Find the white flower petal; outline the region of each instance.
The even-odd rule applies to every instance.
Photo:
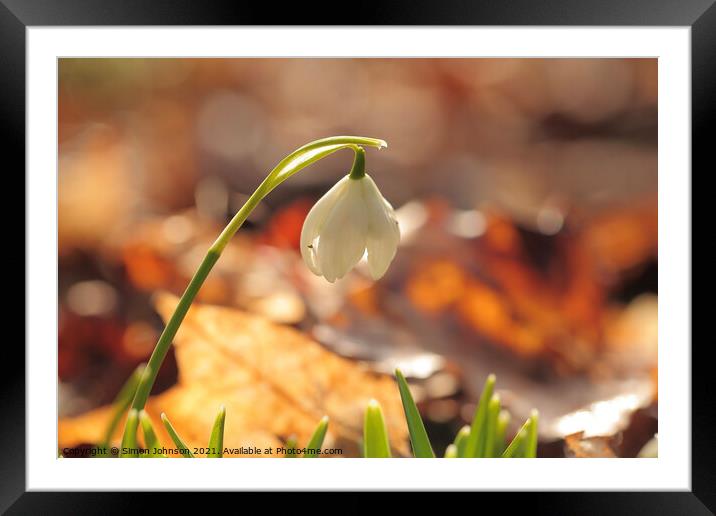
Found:
[[[397,220],[392,206],[385,200],[370,176],[366,175],[363,181],[363,189],[368,225],[367,249],[368,253],[368,267],[373,279],[379,279],[385,274],[396,253],[400,238],[400,232]]]
[[[344,190],[347,185],[348,175],[335,184],[312,208],[307,215],[302,228],[300,243],[300,250],[305,263],[314,274],[321,275],[321,271],[316,258],[316,252],[317,240],[319,236],[326,219],[335,205],[342,196]]]
[[[386,219],[390,219],[397,220],[392,205],[383,197],[373,179],[367,173],[361,181],[363,188],[364,197],[368,214],[370,218],[369,223],[375,223],[380,224]],[[396,225],[395,231],[400,232]]]
[[[358,262],[368,249],[368,266],[371,276],[375,279],[382,277],[395,256],[400,239],[400,232],[393,208],[383,197],[371,177],[366,174],[363,178],[355,180],[346,176],[319,200],[306,217],[301,235],[301,252],[305,262],[313,273],[324,276],[327,281],[332,282],[345,276]]]
[[[326,279],[331,282],[342,277],[357,264],[365,252],[367,227],[365,216],[365,205],[360,181],[350,179],[342,195],[329,214],[321,230],[316,252],[318,267]]]
[[[386,272],[397,252],[397,242],[394,244],[381,238],[368,237],[367,241],[368,259],[367,257],[368,266],[371,276],[375,280],[380,279]]]

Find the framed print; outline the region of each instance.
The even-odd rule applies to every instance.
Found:
[[[704,344],[692,344],[692,168],[711,159],[705,129],[713,114],[716,7],[710,2],[567,2],[440,5],[395,3],[319,23],[289,10],[189,2],[126,4],[3,0],[0,11],[6,153],[25,171],[25,354],[18,347],[4,378],[2,508],[10,513],[126,513],[146,503],[125,492],[372,491],[521,491],[509,500],[546,513],[632,514],[635,510],[706,515],[716,508],[712,391]]]

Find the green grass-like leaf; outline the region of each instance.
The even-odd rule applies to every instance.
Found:
[[[298,444],[296,435],[292,435],[287,438],[285,445],[287,451],[284,455],[285,458],[297,458],[297,453],[294,451],[298,448]]]
[[[435,454],[430,443],[424,424],[413,398],[406,380],[400,369],[396,369],[395,371],[408,428],[414,455],[419,458],[434,458]]]
[[[151,420],[146,412],[143,410],[139,412],[139,421],[142,428],[142,432],[143,434],[145,447],[149,449],[148,457],[165,457],[165,455],[160,452],[156,452],[155,450],[161,448],[161,444],[158,439],[154,430]]]
[[[447,458],[457,458],[458,456],[457,446],[455,444],[451,444],[449,445],[448,445],[445,451],[444,457]]]
[[[529,421],[530,423],[525,443],[525,452],[524,454],[526,458],[535,458],[536,456],[538,439],[538,414],[537,410],[532,410]]]
[[[470,425],[465,425],[457,433],[453,444],[455,444],[457,451],[457,456],[461,458],[466,457],[465,452],[467,441],[470,435]]]
[[[209,452],[207,453],[207,457],[212,458],[221,458],[223,455],[223,445],[224,431],[226,412],[224,405],[220,406],[220,407],[213,426],[208,444]]]
[[[489,401],[492,397],[496,379],[495,375],[490,374],[487,378],[477,407],[474,416],[471,427],[470,434],[466,443],[465,452],[465,457],[484,457],[486,438],[486,427],[488,407]]]
[[[303,457],[308,458],[314,458],[319,456],[318,451],[310,451],[313,450],[320,450],[324,440],[327,431],[329,420],[328,416],[324,416],[320,421],[313,433],[308,443],[306,452],[304,453]]]
[[[170,422],[165,413],[161,413],[161,418],[162,422],[174,443],[180,451],[184,457],[189,458],[194,458],[193,454],[189,448],[179,436]]]
[[[520,458],[524,457],[525,449],[525,444],[528,436],[529,428],[531,425],[532,419],[528,418],[517,433],[501,456],[504,458]]]
[[[502,410],[498,415],[496,431],[495,432],[495,441],[492,454],[493,457],[500,457],[506,448],[506,432],[510,422],[511,417],[508,411]]]
[[[138,413],[135,409],[131,409],[127,416],[126,427],[126,431],[123,436],[120,449],[120,457],[137,457],[138,453],[134,451],[137,447],[137,439]],[[125,449],[129,451],[124,452]]]
[[[453,443],[446,447],[444,458],[472,457],[535,458],[537,454],[538,434],[538,412],[534,409],[509,444],[505,446],[505,438],[511,415],[502,408],[499,395],[494,393],[495,375],[488,375],[471,425],[464,425],[457,434]],[[395,372],[414,454],[418,458],[435,458],[434,452],[421,417],[404,376],[397,368]],[[362,449],[365,458],[391,458],[389,437],[381,407],[376,400],[371,400],[365,410]],[[130,409],[127,415],[126,430],[121,443],[122,449],[138,449],[137,432],[141,423],[145,446],[151,450],[162,448],[147,412]],[[106,435],[109,439],[124,412],[131,402],[144,368],[139,366],[125,384],[115,400],[114,405],[116,409]],[[222,457],[226,410],[221,406],[211,431],[208,457]],[[320,450],[326,436],[329,419],[326,415],[319,422],[310,439],[304,457],[310,458],[317,457],[319,453],[311,450]],[[190,458],[195,457],[179,436],[166,415],[162,412],[161,420],[174,443],[184,456]],[[286,442],[286,450],[294,450],[298,448],[296,436],[290,436]],[[120,453],[120,457],[135,457],[141,455],[135,451]],[[149,452],[148,457],[165,457],[160,453]],[[285,457],[297,457],[287,451]]]
[[[390,447],[386,428],[381,408],[376,400],[371,400],[366,408],[364,420],[364,434],[363,445],[364,457],[369,458],[391,458]]]
[[[485,442],[483,456],[486,457],[494,457],[494,450],[497,437],[497,429],[498,419],[501,407],[500,398],[498,394],[494,394],[490,400],[488,406],[487,415],[487,419],[485,427]]]
[[[98,447],[107,449],[109,447],[112,437],[117,427],[123,416],[131,404],[133,398],[140,380],[145,364],[140,364],[127,379],[115,398],[112,404],[112,416],[105,431],[104,439],[99,443]]]

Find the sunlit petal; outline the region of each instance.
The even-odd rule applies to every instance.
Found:
[[[396,253],[400,238],[400,230],[392,206],[385,200],[370,176],[366,175],[363,182],[364,195],[368,227],[367,249],[369,270],[373,279],[379,279],[385,274]]]
[[[316,259],[316,247],[319,236],[326,219],[335,205],[341,197],[347,184],[348,176],[337,182],[311,209],[305,219],[301,234],[300,246],[301,253],[305,263],[314,274],[321,275],[321,270]]]
[[[320,237],[316,251],[319,268],[326,279],[331,282],[341,278],[358,263],[364,253],[366,246],[366,231],[365,208],[360,181],[349,179],[345,191],[328,216],[321,231]]]
[[[348,175],[340,180],[311,210],[305,220],[301,236],[301,252],[305,262],[312,272],[332,282],[345,276],[360,260],[367,250],[368,256],[368,267],[372,278],[377,279],[383,276],[395,256],[400,239],[400,232],[393,208],[384,198],[371,178],[367,174],[359,179],[351,179]]]

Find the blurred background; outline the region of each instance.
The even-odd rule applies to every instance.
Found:
[[[216,235],[273,166],[288,153],[311,140],[343,133],[387,139],[388,150],[368,150],[367,169],[397,211],[402,231],[401,248],[386,276],[375,284],[361,267],[333,286],[310,274],[299,257],[298,242],[303,219],[314,202],[351,167],[352,152],[337,153],[290,179],[262,203],[222,257],[199,295],[201,301],[239,308],[300,329],[339,354],[365,363],[377,372],[391,372],[398,364],[410,379],[420,407],[441,450],[470,417],[487,373],[496,372],[502,398],[519,423],[533,406],[541,410],[540,456],[634,456],[657,431],[657,61],[653,59],[61,59],[59,63],[59,416],[71,416],[109,402],[137,364],[147,359],[163,326],[150,298],[160,289],[180,294]],[[156,393],[176,383],[177,367],[171,355],[160,373]]]

